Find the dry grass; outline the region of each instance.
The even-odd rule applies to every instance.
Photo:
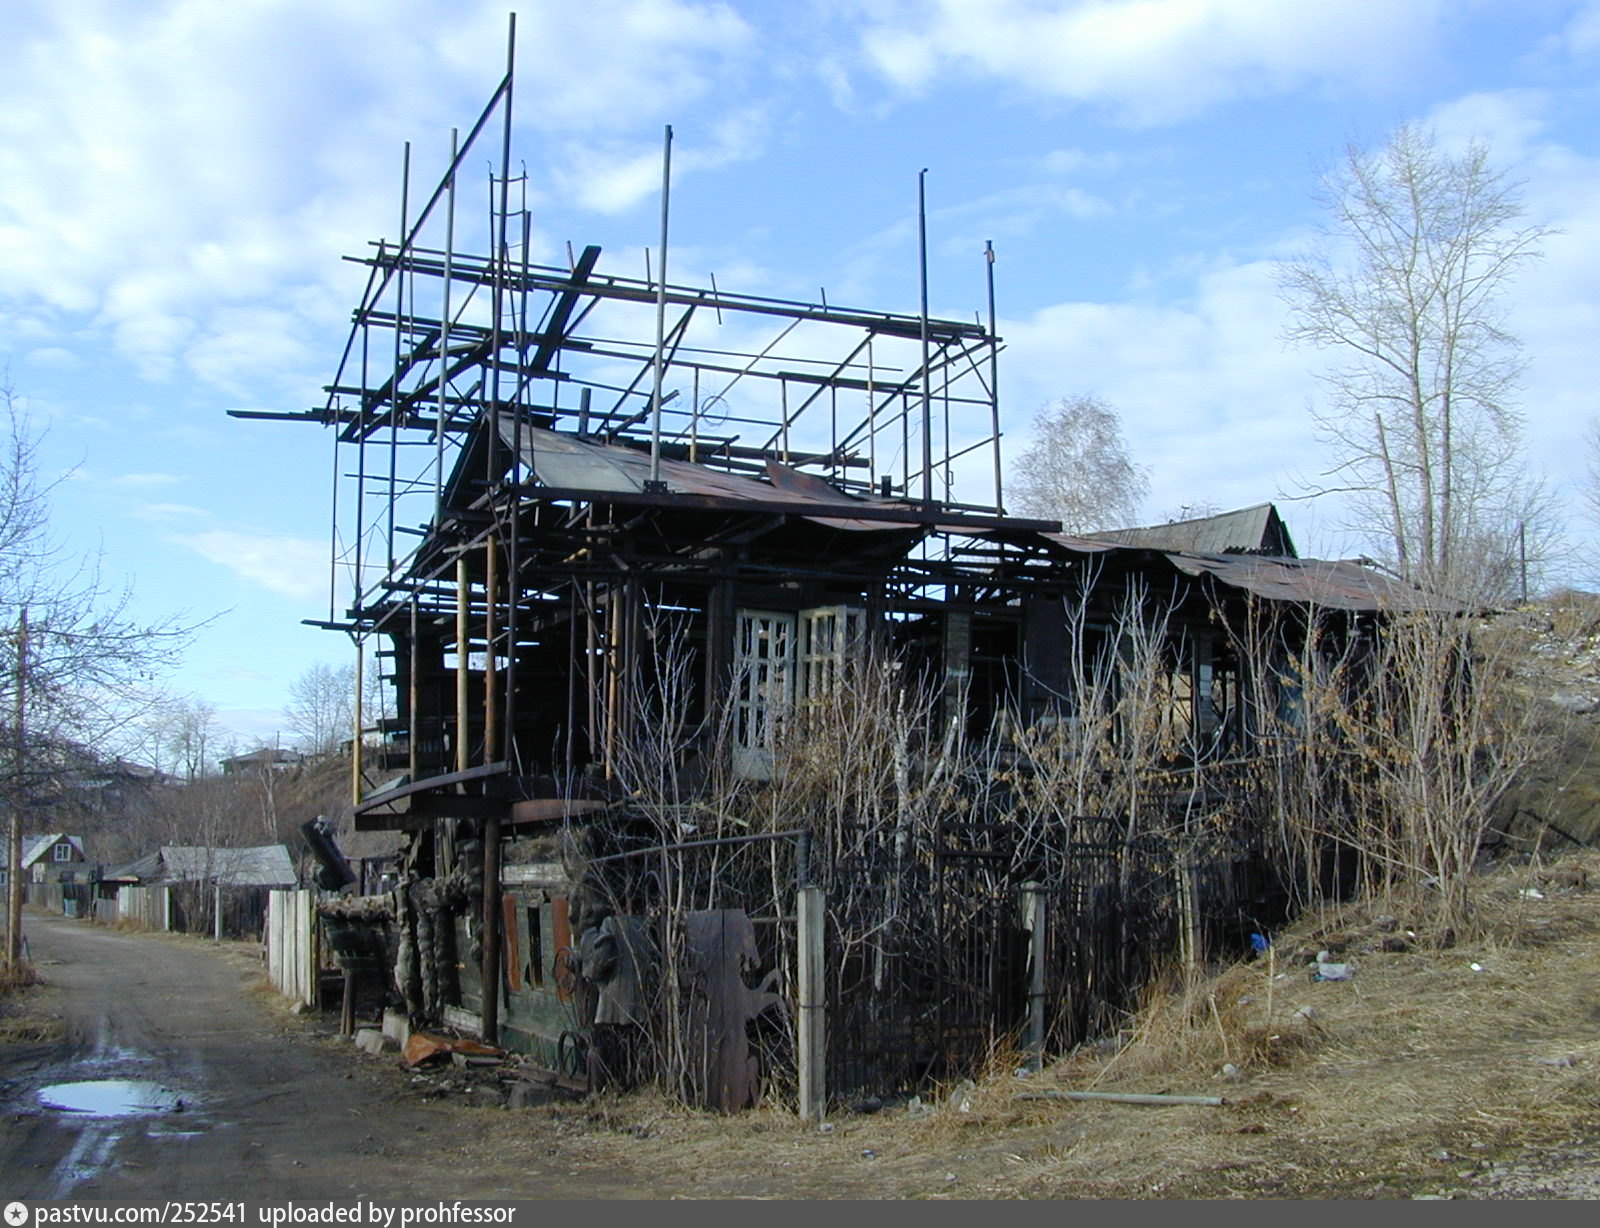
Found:
[[[545,1110],[559,1152],[579,1170],[644,1176],[659,1197],[1397,1197],[1462,1188],[1493,1162],[1594,1129],[1600,1110],[1600,856],[1555,866],[1520,866],[1474,880],[1471,930],[1454,937],[1417,930],[1429,901],[1397,899],[1308,916],[1277,939],[1277,961],[1253,960],[1172,983],[1129,1019],[1119,1037],[1069,1054],[1037,1075],[1021,1079],[1016,1054],[1000,1051],[975,1085],[926,1093],[921,1108],[835,1114],[825,1131],[775,1107],[729,1117],[689,1110],[651,1093]],[[1221,1095],[1223,1107],[1155,1107],[1021,1098],[1051,1088]],[[511,1163],[522,1148],[550,1154],[551,1135],[517,1113],[493,1128]],[[1324,949],[1355,968],[1348,982],[1315,982],[1298,957]]]
[[[63,1036],[63,1026],[60,1019],[42,1009],[38,999],[38,992],[45,983],[33,964],[25,960],[16,966],[0,968],[0,1044],[25,1044],[53,1042]]]

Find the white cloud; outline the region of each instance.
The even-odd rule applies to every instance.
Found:
[[[25,361],[35,366],[57,370],[67,370],[81,367],[83,363],[81,358],[70,350],[57,346],[45,346],[30,351],[25,354]]]
[[[504,60],[506,6],[496,0],[349,0],[331,5],[319,0],[151,0],[35,6],[11,15],[0,67],[0,302],[90,317],[98,334],[153,380],[189,374],[231,391],[267,377],[279,392],[309,386],[323,374],[305,347],[306,333],[335,331],[354,294],[355,273],[338,259],[394,225],[402,141],[438,137],[437,156],[416,155],[419,176],[441,170],[448,123],[468,124],[499,78]],[[632,133],[742,73],[753,32],[728,5],[687,0],[530,0],[520,6],[518,126],[557,135],[571,168],[589,166],[619,133]],[[741,156],[745,148],[731,128],[714,137],[716,157]],[[594,190],[627,196],[627,178]],[[254,305],[269,299],[282,308],[271,314]]]
[[[1424,122],[1434,130],[1442,147],[1453,152],[1460,152],[1471,142],[1476,141],[1488,146],[1496,163],[1503,165],[1521,159],[1544,131],[1551,97],[1546,92],[1530,90],[1470,93],[1434,108]]]
[[[191,505],[169,502],[147,502],[135,505],[131,510],[132,515],[142,520],[154,522],[177,522],[186,521],[195,522],[209,519],[210,514],[203,509]]]
[[[327,590],[327,543],[320,541],[218,529],[173,537],[173,541],[194,551],[210,561],[225,567],[244,579],[296,600],[309,601],[325,595]]]
[[[1558,37],[1557,41],[1575,56],[1585,57],[1600,52],[1600,4],[1592,1],[1579,10]]]
[[[180,479],[174,475],[160,472],[133,472],[119,475],[106,480],[106,485],[117,489],[146,490],[179,484]]]
[[[565,146],[560,164],[552,173],[559,190],[585,207],[603,213],[617,214],[659,194],[662,180],[663,139],[649,141],[631,140],[570,142]],[[674,131],[672,166],[674,181],[694,172],[716,168],[753,155],[759,148],[766,131],[765,117],[755,109],[723,117],[709,130],[709,141],[686,138],[681,132]]]
[[[897,0],[870,4],[861,43],[866,60],[894,85],[913,94],[927,89],[941,73],[996,79],[1045,96],[1110,106],[1132,123],[1155,123],[1180,118],[1219,102],[1285,92],[1299,87],[1382,89],[1432,46],[1444,7],[1438,0],[1396,4],[1389,0],[1299,0],[1295,3],[1264,3],[1259,0],[933,0]]]
[[[1038,170],[1050,175],[1102,175],[1112,173],[1121,167],[1126,161],[1123,155],[1116,153],[1093,153],[1077,148],[1061,148],[1049,152],[1036,159]]]
[[[1307,372],[1315,357],[1286,350],[1279,338],[1282,317],[1270,263],[1218,264],[1196,279],[1190,299],[1175,302],[1061,303],[1001,327],[1008,345],[1002,379],[1010,414],[1006,427],[1016,448],[1039,405],[1084,392],[1104,398],[1120,413],[1135,461],[1151,466],[1152,490],[1146,509],[1147,520],[1184,504],[1208,501],[1234,508],[1273,498],[1315,472],[1315,442],[1305,403],[1314,386]]]

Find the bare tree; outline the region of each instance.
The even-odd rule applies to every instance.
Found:
[[[217,762],[231,752],[231,741],[225,742],[226,736],[217,721],[215,705],[195,697],[165,699],[155,707],[147,724],[147,736],[142,747],[157,768],[190,782],[202,777],[215,774]]]
[[[1280,289],[1293,314],[1289,339],[1335,350],[1337,357],[1322,377],[1330,394],[1327,408],[1316,412],[1317,426],[1334,451],[1333,475],[1351,499],[1357,527],[1388,540],[1398,569],[1411,578],[1463,586],[1483,583],[1480,564],[1503,576],[1505,546],[1542,504],[1530,495],[1520,460],[1520,419],[1511,401],[1522,367],[1517,340],[1504,329],[1504,292],[1519,267],[1537,256],[1546,228],[1519,226],[1523,211],[1519,186],[1490,164],[1487,147],[1477,141],[1453,156],[1425,129],[1405,124],[1375,152],[1351,144],[1339,166],[1324,179],[1320,196],[1330,213],[1321,241],[1309,255],[1280,269]]]
[[[355,668],[351,665],[337,666],[319,663],[307,669],[291,683],[285,713],[290,728],[299,738],[305,750],[312,754],[328,754],[334,752],[342,741],[351,737],[354,725],[356,686]]]
[[[1130,525],[1136,520],[1138,509],[1150,486],[1145,471],[1130,461],[1118,416],[1113,408],[1094,396],[1078,395],[1041,408],[1033,421],[1031,443],[1015,459],[1010,485],[1012,510],[1027,515],[1059,519],[1067,532],[1079,533]]]
[[[73,557],[50,534],[49,497],[54,485],[39,478],[39,436],[9,387],[0,386],[0,601],[0,619],[9,632],[0,635],[0,724],[7,753],[0,768],[0,787],[9,802],[7,931],[6,962],[14,966],[21,957],[21,840],[24,809],[69,761],[93,754],[117,738],[147,702],[152,677],[181,653],[193,629],[174,619],[141,625],[130,614],[131,592],[106,586],[94,558]]]
[[[1591,421],[1585,436],[1585,444],[1587,464],[1582,494],[1591,519],[1600,525],[1600,417]]]

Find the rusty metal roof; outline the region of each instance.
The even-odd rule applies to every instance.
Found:
[[[1193,577],[1207,576],[1224,585],[1268,599],[1354,611],[1466,613],[1469,607],[1443,595],[1430,593],[1354,561],[1306,559],[1252,554],[1214,554],[1162,549],[1094,538],[1042,533],[1046,539],[1073,552],[1086,555],[1122,551],[1156,552],[1169,560],[1175,568]]]
[[[1093,532],[1094,537],[1129,545],[1210,554],[1245,552],[1285,557],[1296,557],[1293,542],[1274,505],[1267,502],[1246,508],[1159,525]]]
[[[658,469],[668,494],[689,495],[728,501],[731,505],[781,502],[834,528],[856,530],[912,529],[925,518],[921,512],[889,500],[862,498],[844,493],[820,477],[768,460],[766,481],[723,471],[689,461],[661,458]],[[520,444],[522,466],[540,486],[593,496],[646,494],[651,468],[650,456],[636,449],[584,439],[531,426],[502,423],[501,434],[508,447]],[[913,518],[902,521],[881,519],[883,512],[902,509]],[[860,518],[858,514],[867,508],[878,514],[871,520]]]
[[[1305,559],[1250,555],[1206,555],[1166,552],[1175,566],[1191,575],[1209,574],[1220,582],[1272,600],[1289,601],[1340,609],[1403,612],[1467,613],[1467,608],[1457,601],[1385,575],[1354,561]]]

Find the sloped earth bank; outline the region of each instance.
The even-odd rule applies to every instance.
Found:
[[[259,990],[259,954],[197,941],[117,935],[81,923],[30,917],[32,947],[50,987],[34,1004],[66,1019],[65,1042],[6,1046],[0,1096],[0,1165],[10,1197],[335,1197],[1256,1198],[1600,1198],[1600,888],[1600,858],[1556,867],[1519,866],[1488,875],[1476,889],[1474,939],[1429,930],[1403,902],[1306,920],[1278,941],[1274,958],[1222,970],[1156,1000],[1119,1039],[1082,1050],[1025,1079],[1000,1055],[989,1078],[872,1112],[839,1112],[821,1129],[775,1106],[728,1118],[687,1111],[652,1093],[527,1109],[504,1108],[508,1070],[487,1067],[410,1076],[390,1058],[361,1056],[322,1021],[294,1018]],[[185,1111],[94,1124],[41,1106],[40,1087],[101,1074],[150,1079],[185,1095]],[[1222,1096],[1221,1107],[1153,1107],[1038,1098],[1067,1089]],[[1352,968],[1348,981],[1312,981],[1305,961],[1322,951]]]

